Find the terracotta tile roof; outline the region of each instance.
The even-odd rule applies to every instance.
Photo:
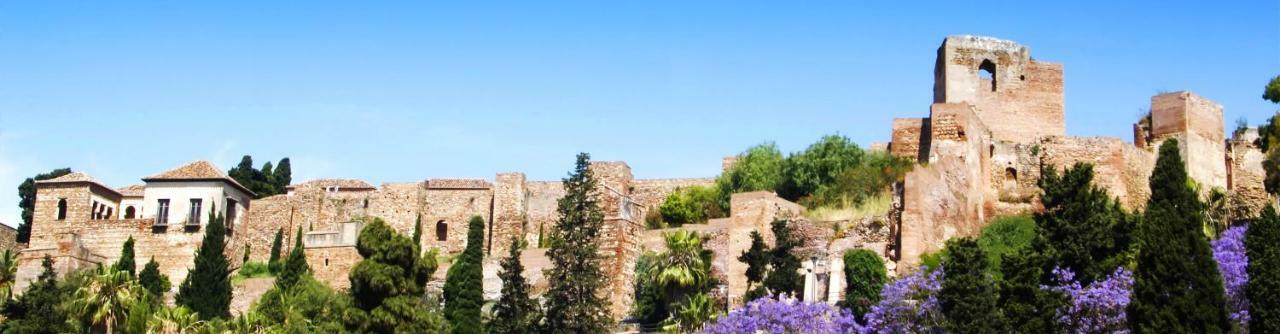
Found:
[[[84,182],[100,187],[108,191],[119,194],[119,192],[109,187],[86,173],[80,172],[74,172],[52,179],[36,181],[37,185],[42,184],[74,183]]]
[[[491,188],[491,184],[487,181],[482,179],[430,179],[427,184],[428,189],[487,189]]]
[[[144,195],[145,186],[141,184],[136,184],[116,189],[116,191],[120,193],[125,197],[143,197]]]
[[[202,160],[198,160],[170,170],[141,179],[146,182],[163,181],[178,181],[189,180],[193,181],[218,180],[226,182],[253,196],[254,193],[230,177],[215,165],[207,161]]]
[[[314,179],[302,183],[289,185],[287,189],[291,190],[295,189],[312,188],[318,188],[322,189],[336,187],[340,190],[375,190],[376,188],[363,180],[353,179]]]

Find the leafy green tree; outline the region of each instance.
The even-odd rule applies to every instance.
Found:
[[[1051,166],[1042,167],[1041,177],[1038,183],[1043,192],[1040,199],[1044,209],[1034,215],[1038,233],[1033,242],[1033,248],[1048,259],[1046,264],[1060,266],[1072,270],[1082,282],[1091,282],[1104,277],[1129,260],[1128,252],[1132,239],[1133,224],[1131,219],[1105,191],[1093,183],[1093,165],[1078,163],[1060,174]],[[1046,284],[1049,278],[1044,276]]]
[[[958,333],[1001,333],[1006,331],[1002,314],[997,305],[1000,295],[987,269],[988,263],[983,252],[974,239],[968,238],[947,240],[947,255],[943,260],[942,267],[944,273],[938,297],[942,312],[948,320],[946,326],[950,331]]]
[[[138,303],[143,296],[143,291],[133,279],[131,274],[125,271],[112,269],[104,269],[91,276],[86,285],[80,286],[71,297],[68,307],[69,311],[82,327],[96,332],[100,330],[106,333],[113,333],[122,326],[133,304]]]
[[[873,251],[865,249],[852,249],[845,252],[843,256],[846,291],[845,299],[842,306],[851,310],[860,317],[864,315],[869,311],[871,306],[879,302],[881,289],[888,280],[887,273],[883,260]]]
[[[179,287],[179,291],[175,298],[176,303],[198,313],[201,319],[229,318],[232,292],[230,276],[229,262],[225,254],[227,240],[224,219],[221,213],[215,214],[210,212],[209,222],[205,228],[205,235],[195,257],[193,268]]]
[[[773,142],[767,142],[752,147],[737,156],[732,166],[716,179],[716,183],[721,209],[727,212],[729,208],[729,200],[733,193],[765,190],[773,191],[782,183],[784,158],[781,152]]]
[[[126,272],[131,278],[135,276],[136,270],[134,246],[135,242],[132,236],[129,236],[123,246],[121,256],[118,261],[114,266],[115,269]]]
[[[859,165],[862,161],[864,153],[858,146],[846,137],[839,135],[826,135],[803,151],[788,156],[783,165],[783,175],[782,182],[778,188],[778,194],[782,197],[792,201],[797,201],[813,195],[836,197],[828,194],[832,191],[831,187],[837,184],[836,180],[848,169]],[[821,198],[816,200],[821,203]]]
[[[69,295],[66,290],[59,286],[57,280],[57,274],[53,268],[53,260],[49,255],[45,255],[42,264],[43,271],[35,281],[31,283],[26,292],[13,301],[5,303],[2,312],[6,321],[0,323],[0,329],[4,333],[43,333],[54,334],[72,332],[67,323],[68,316],[61,306]]]
[[[306,259],[302,239],[302,230],[300,226],[294,239],[295,243],[276,280],[275,285],[283,289],[287,289],[293,286],[304,276],[310,274],[310,269]]]
[[[1248,259],[1247,273],[1249,280],[1245,290],[1249,300],[1249,312],[1250,318],[1249,331],[1255,333],[1280,333],[1280,216],[1274,206],[1268,205],[1263,211],[1260,217],[1247,228],[1245,239],[1246,252]]]
[[[914,168],[914,161],[894,156],[886,152],[872,152],[864,155],[860,164],[853,166],[847,167],[843,173],[839,174],[833,185],[829,185],[826,191],[820,191],[807,203],[811,206],[824,205],[855,206],[864,203],[866,199],[887,192],[893,183],[903,180],[906,174]]]
[[[609,309],[609,301],[600,294],[608,279],[602,271],[597,240],[601,233],[604,217],[595,194],[597,183],[589,167],[590,155],[581,152],[577,157],[574,169],[563,181],[565,195],[558,200],[558,217],[547,253],[553,266],[544,274],[550,285],[546,295],[544,324],[552,333],[598,333],[607,331],[612,321]]]
[[[277,230],[277,231],[272,242],[269,256],[268,265],[269,269],[272,274],[277,274],[280,272],[282,263],[280,261],[283,239],[283,229],[281,228]]]
[[[168,277],[159,271],[159,265],[155,260],[153,256],[138,275],[139,284],[154,297],[159,298],[163,296],[165,292],[171,288],[171,284]]]
[[[445,317],[449,321],[452,333],[481,333],[483,329],[481,308],[483,304],[483,275],[482,271],[484,230],[484,220],[478,216],[473,216],[469,222],[467,245],[461,255],[449,269],[443,291],[445,303]]]
[[[21,243],[25,243],[29,242],[30,235],[36,197],[36,189],[35,182],[38,181],[51,179],[67,175],[73,171],[69,168],[60,168],[25,179],[18,187],[18,192],[20,199],[19,206],[21,209],[21,217],[22,221],[17,228],[17,242]]]
[[[770,268],[764,280],[763,284],[769,293],[796,295],[802,291],[804,280],[799,271],[801,267],[801,260],[793,253],[794,249],[804,245],[794,233],[793,228],[789,226],[787,220],[777,220],[771,223],[771,230],[774,235],[775,243],[768,253]]]
[[[358,332],[397,333],[438,333],[446,330],[443,318],[422,298],[424,286],[435,271],[434,262],[426,261],[416,253],[417,249],[409,238],[396,232],[380,218],[374,218],[362,230],[358,238],[356,248],[363,260],[356,264],[349,274],[352,305],[343,315],[347,331]]]
[[[524,267],[521,262],[520,256],[523,246],[519,239],[513,237],[511,243],[508,256],[501,261],[501,269],[498,276],[502,281],[501,297],[493,307],[494,313],[494,319],[488,325],[489,332],[495,334],[509,334],[526,333],[536,326],[539,314],[537,301],[529,297],[530,286],[523,276]]]
[[[1264,90],[1263,99],[1270,101],[1274,103],[1280,103],[1280,75],[1275,76],[1277,77],[1272,78],[1266,86]]]
[[[1158,158],[1150,180],[1151,193],[1139,235],[1140,250],[1137,258],[1132,299],[1127,310],[1129,326],[1136,333],[1222,333],[1229,330],[1230,324],[1225,306],[1225,288],[1208,241],[1202,232],[1203,206],[1188,176],[1175,139],[1169,139],[1161,145]]]
[[[748,301],[753,300],[766,294],[762,289],[753,289],[753,285],[762,282],[768,270],[769,258],[768,248],[758,230],[750,232],[751,242],[750,248],[738,257],[739,261],[745,263],[748,267],[745,274],[748,286],[748,294],[745,296]]]
[[[664,222],[673,227],[677,227],[687,224],[705,223],[709,219],[723,217],[727,214],[721,209],[718,203],[719,194],[715,188],[696,186],[692,186],[678,190],[668,195],[659,207],[659,212]]]

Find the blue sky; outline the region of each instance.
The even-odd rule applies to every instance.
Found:
[[[891,118],[925,116],[930,102],[935,51],[945,35],[985,34],[1029,45],[1036,59],[1064,63],[1068,133],[1131,138],[1130,126],[1155,92],[1191,89],[1224,105],[1228,127],[1241,116],[1256,124],[1279,108],[1260,99],[1262,85],[1280,71],[1280,2],[955,2],[948,4],[895,1],[697,1],[469,2],[465,4],[285,2],[216,2],[2,1],[0,9],[0,222],[17,225],[16,187],[23,178],[61,166],[87,172],[115,187],[192,160],[207,159],[227,169],[248,153],[258,163],[290,156],[296,180],[323,177],[361,178],[376,183],[442,177],[491,178],[496,171],[524,171],[533,179],[559,179],[571,166],[575,152],[585,151],[602,160],[624,160],[642,178],[714,176],[723,157],[764,141],[775,141],[785,151],[799,150],[823,134],[840,133],[863,145],[887,140]]]

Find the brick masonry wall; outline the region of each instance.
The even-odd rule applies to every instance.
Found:
[[[929,127],[932,121],[928,118],[895,118],[892,123],[891,136],[891,142],[889,145],[889,150],[892,155],[916,161],[927,160],[928,144],[928,139],[930,138]]]

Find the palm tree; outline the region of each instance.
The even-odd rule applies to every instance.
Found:
[[[154,333],[173,334],[196,333],[205,323],[199,319],[198,314],[183,306],[172,308],[164,308],[154,314],[149,324],[149,332]]]
[[[674,310],[672,317],[665,322],[664,329],[669,332],[681,332],[690,333],[699,331],[705,323],[715,320],[718,316],[719,310],[714,301],[704,293],[697,293],[689,296],[684,303],[677,305]]]
[[[104,268],[97,274],[91,277],[86,284],[78,288],[70,301],[69,309],[83,324],[87,324],[91,328],[101,328],[108,334],[113,333],[118,326],[124,321],[133,303],[138,302],[141,295],[141,289],[126,271]]]
[[[711,252],[702,248],[702,237],[695,232],[684,230],[678,230],[663,234],[668,251],[656,257],[655,262],[649,269],[651,276],[660,288],[668,292],[678,295],[685,295],[680,292],[694,292],[699,291],[708,286],[711,279],[710,272]]]
[[[7,301],[11,299],[12,295],[12,287],[16,279],[17,262],[16,255],[9,250],[5,250],[2,257],[0,257],[0,290],[2,301]]]

